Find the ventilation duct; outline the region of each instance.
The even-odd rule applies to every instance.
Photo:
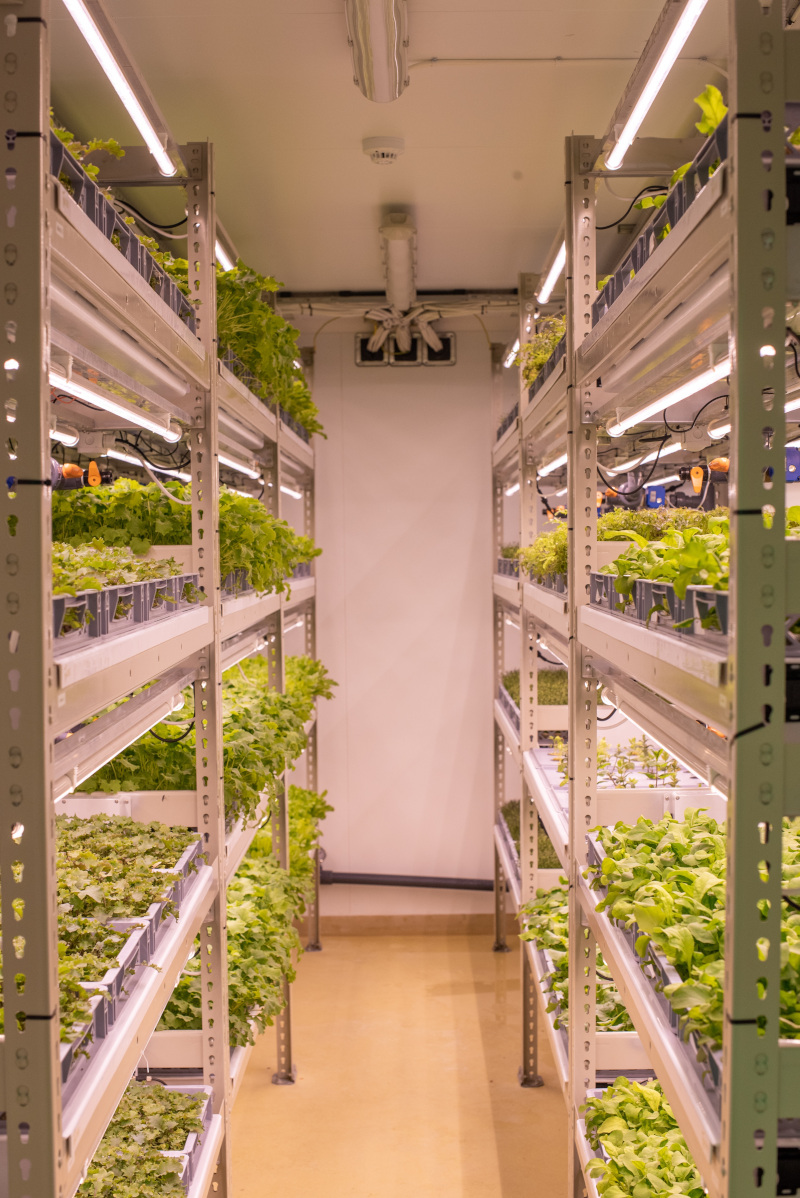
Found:
[[[377,103],[389,103],[399,98],[409,82],[407,56],[408,46],[406,0],[346,0],[348,39],[353,55],[354,81],[366,98]]]

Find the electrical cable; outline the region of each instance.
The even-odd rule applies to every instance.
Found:
[[[116,438],[119,442],[126,445],[130,448],[135,448],[142,458],[142,467],[152,480],[160,489],[169,500],[180,505],[191,506],[192,500],[190,499],[186,500],[178,498],[168,490],[154,472],[144,452],[137,445],[131,446],[129,442]]]
[[[795,372],[798,378],[800,378],[800,367],[798,364],[798,357],[797,348],[793,340],[789,343],[793,353],[794,363]]]
[[[165,738],[155,732],[152,728],[147,731],[156,739],[162,743],[169,744],[174,744],[179,743],[185,739],[193,729],[195,726],[195,719],[193,718],[191,722],[183,734],[175,738]]]
[[[167,225],[159,225],[153,222],[146,217],[136,208],[128,202],[117,199],[115,202],[122,208],[140,219],[151,228],[158,232],[164,233],[168,231],[179,227],[188,222],[188,215],[185,215],[180,221]]]
[[[729,400],[729,393],[725,393],[712,398],[705,402],[698,410],[692,422],[688,427],[681,429],[671,426],[666,419],[666,414],[664,414],[664,422],[665,426],[669,432],[679,434],[688,432],[694,427],[701,413],[711,404],[721,399]]]
[[[663,186],[653,185],[649,185],[641,190],[631,201],[628,207],[622,216],[609,224],[600,226],[596,226],[596,231],[603,231],[615,227],[623,221],[631,211],[635,203],[644,195],[649,192],[657,192],[660,194],[666,194],[666,190]]]
[[[800,911],[800,904],[795,901],[787,895],[783,893],[782,897],[783,901],[787,903],[791,907],[795,910]]]
[[[707,496],[711,481],[711,469],[707,462],[705,463],[707,474],[707,478],[705,486],[698,508],[702,510]]]
[[[669,438],[666,434],[661,441],[661,445],[657,453],[650,472],[640,485],[627,491],[621,491],[615,488],[605,477],[600,469],[599,465],[596,467],[598,475],[605,486],[615,494],[624,498],[628,496],[644,490],[647,484],[652,477],[658,465],[661,450]]]
[[[607,722],[618,712],[618,708],[614,707],[610,714],[607,716],[602,718],[598,716],[596,718],[596,722]]]
[[[537,649],[537,656],[548,664],[557,666],[563,669],[563,663],[557,660],[551,660],[543,655],[541,651]]]

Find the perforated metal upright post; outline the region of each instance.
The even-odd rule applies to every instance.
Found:
[[[493,952],[509,952],[506,936],[506,903],[507,881],[499,852],[493,839],[494,871],[494,935]],[[493,719],[494,737],[494,786],[493,829],[496,824],[506,796],[505,779],[507,750],[504,736]],[[504,669],[505,637],[504,627],[505,609],[501,601],[495,597],[493,611],[493,688],[492,701],[498,695]],[[495,569],[503,541],[503,511],[504,487],[500,477],[496,475],[493,480],[493,526],[494,532],[492,569]]]
[[[534,618],[525,608],[523,595],[524,581],[521,579],[520,602],[521,651],[520,662],[520,755],[523,762],[525,753],[538,746],[538,663],[537,630]],[[520,1085],[531,1088],[543,1085],[538,1062],[539,1028],[539,1008],[538,989],[525,944],[520,942],[523,1010],[522,1043],[522,1063],[519,1074]],[[538,813],[521,768],[520,844],[521,900],[523,904],[534,898],[538,880]],[[519,459],[520,493],[520,545],[527,548],[535,538],[537,494],[535,448],[530,441],[521,440]],[[524,386],[520,396],[520,413],[527,398]]]
[[[587,1090],[595,1085],[596,947],[577,901],[578,880],[586,862],[586,832],[597,823],[596,797],[597,767],[596,683],[588,657],[578,639],[578,612],[589,601],[590,573],[596,566],[596,515],[597,511],[596,432],[582,395],[576,386],[578,348],[591,327],[591,305],[596,291],[595,240],[595,182],[588,174],[597,158],[600,143],[589,137],[570,137],[566,144],[566,241],[568,461],[568,571],[570,652],[569,657],[569,836],[570,891],[569,918],[569,1054],[568,1109],[570,1144],[568,1194],[583,1195],[584,1182],[575,1139],[577,1112]]]
[[[46,0],[24,0],[22,4],[0,5],[0,33],[6,132],[3,142],[3,207],[4,251],[0,259],[0,294],[3,298],[3,369],[0,385],[4,434],[0,568],[3,578],[0,613],[0,651],[3,655],[0,725],[0,773],[4,818],[0,840],[0,871],[3,887],[4,1110],[7,1118],[8,1198],[47,1198],[61,1193],[63,1159],[59,1042],[54,810],[51,795],[53,744],[50,723],[55,704],[52,640],[48,352],[47,261],[45,198],[49,186],[49,62]]]
[[[282,981],[284,1005],[275,1021],[277,1053],[277,1066],[272,1078],[273,1085],[292,1085],[296,1078],[296,1070],[293,1063],[291,1025],[291,985],[285,974]],[[272,848],[280,866],[285,870],[289,870],[289,835],[287,789],[285,774],[277,782],[276,794],[272,806]],[[276,615],[270,625],[267,644],[270,688],[280,691],[284,690],[284,652],[283,617],[282,612]]]
[[[732,0],[730,7],[731,82],[730,131],[730,192],[736,231],[733,249],[734,339],[730,393],[732,415],[730,500],[732,553],[731,590],[733,621],[728,655],[734,682],[734,714],[728,830],[723,1051],[722,1176],[731,1198],[775,1192],[780,1083],[781,845],[784,806],[785,720],[784,618],[787,612],[784,506],[784,355],[786,280],[784,98],[799,98],[784,85],[784,43],[797,34],[783,32],[782,5]]]
[[[308,928],[308,940],[306,947],[306,952],[317,952],[322,950],[320,935],[320,873],[323,850],[318,846],[314,853],[314,886],[312,898],[307,908]],[[306,752],[307,766],[307,787],[314,791],[318,791],[318,752],[317,719],[309,733]],[[305,652],[308,657],[316,658],[316,598],[306,607],[304,630]],[[314,496],[312,479],[306,483],[304,494],[305,523],[305,534],[313,538],[314,534]]]
[[[216,310],[215,217],[212,149],[208,143],[192,143],[186,146],[189,284],[191,297],[198,300],[197,334],[207,352],[210,366],[207,388],[197,389],[191,443],[193,556],[200,583],[213,612],[213,639],[203,652],[200,676],[194,685],[196,733],[197,818],[208,860],[217,864],[217,896],[200,932],[204,1083],[214,1087],[214,1112],[223,1114],[224,1134],[215,1180],[218,1194],[232,1194],[230,1127],[231,1080],[228,1019],[227,922],[220,629],[221,625],[221,590],[219,540],[218,420],[215,322],[213,316]]]

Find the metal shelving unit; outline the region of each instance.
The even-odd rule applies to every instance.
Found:
[[[779,1166],[779,1120],[800,1118],[799,1043],[779,1039],[780,952],[759,961],[757,940],[780,945],[781,869],[758,870],[759,862],[779,858],[781,819],[799,812],[795,725],[784,722],[784,620],[800,611],[797,546],[784,538],[784,403],[799,381],[783,371],[785,304],[800,300],[788,287],[784,147],[785,105],[800,99],[800,34],[784,27],[783,6],[729,0],[728,151],[665,239],[659,242],[604,315],[595,314],[595,202],[604,142],[594,137],[572,136],[566,143],[567,349],[564,361],[533,394],[521,394],[518,419],[493,446],[496,527],[501,540],[503,491],[512,475],[521,485],[521,545],[530,545],[538,530],[537,470],[566,453],[566,470],[547,478],[568,489],[569,565],[567,594],[562,595],[529,581],[494,577],[496,675],[503,671],[504,612],[513,611],[522,625],[520,738],[517,753],[505,751],[514,729],[496,703],[496,812],[509,785],[510,759],[522,760],[522,860],[512,888],[516,906],[544,879],[537,867],[536,818],[540,816],[570,881],[570,977],[585,977],[585,989],[570,985],[569,1048],[552,1043],[567,1102],[571,1141],[569,1194],[597,1194],[597,1185],[585,1172],[592,1155],[579,1109],[604,1067],[630,1068],[621,1055],[612,1063],[595,1024],[595,953],[599,949],[634,1024],[646,1067],[659,1079],[711,1196],[737,1198],[775,1192]],[[702,1082],[622,932],[602,911],[584,877],[590,827],[653,812],[651,795],[628,791],[623,806],[599,785],[596,769],[598,685],[609,702],[710,786],[707,804],[728,826],[725,1004],[721,1088],[714,1093]],[[591,604],[589,574],[596,569],[597,455],[613,446],[602,433],[702,371],[730,358],[731,607],[727,638],[678,637]],[[555,793],[537,756],[536,650],[543,643],[570,667],[569,801]],[[537,1084],[537,1000],[543,974],[524,956],[523,1084]],[[505,881],[515,866],[496,826],[497,946],[502,944]],[[627,175],[664,175],[648,165],[648,142],[635,142]],[[679,417],[691,420],[714,390],[707,388],[684,400]],[[689,156],[676,141],[675,165]]]
[[[172,184],[184,188],[190,220],[190,287],[199,300],[196,335],[183,324],[49,173],[49,2],[25,0],[7,7],[3,28],[10,130],[4,148],[6,250],[0,270],[6,307],[2,402],[7,485],[3,487],[1,641],[5,656],[0,745],[6,824],[0,847],[6,918],[3,928],[5,1034],[0,1040],[0,1063],[7,1134],[8,1170],[0,1185],[11,1198],[71,1198],[142,1055],[199,933],[206,980],[202,994],[203,1030],[179,1043],[177,1064],[213,1087],[213,1120],[192,1184],[190,1198],[231,1194],[230,1108],[250,1053],[234,1051],[231,1070],[218,1067],[228,1056],[225,885],[249,847],[255,827],[225,829],[220,678],[223,670],[257,651],[269,657],[273,684],[282,689],[284,621],[303,618],[306,651],[314,654],[314,576],[295,581],[290,596],[222,598],[218,540],[219,438],[236,442],[236,429],[245,428],[265,477],[264,502],[278,516],[282,484],[302,493],[304,533],[314,535],[314,450],[217,360],[215,338],[215,218],[212,147],[203,142],[181,148],[186,170]],[[50,567],[50,369],[66,369],[108,385],[133,408],[179,422],[191,451],[192,509],[191,565],[206,596],[200,606],[53,658]],[[61,809],[86,815],[101,809],[198,827],[207,858],[158,943],[155,970],[147,970],[66,1101],[62,1101],[59,1043],[54,815]],[[173,710],[188,685],[193,685],[199,724],[196,790],[182,793],[79,798],[81,782]],[[289,985],[280,1027],[278,1081],[292,1080]],[[276,851],[286,864],[288,815],[284,787],[278,809]],[[136,426],[88,407],[84,419],[99,429]],[[308,723],[308,786],[316,786],[316,728]],[[311,947],[319,947],[318,902],[311,923]],[[121,706],[104,710],[147,682],[153,684]],[[136,181],[165,183],[154,168]]]

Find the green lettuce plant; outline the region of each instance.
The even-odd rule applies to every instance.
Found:
[[[528,387],[532,385],[566,333],[566,316],[543,317],[538,323],[538,330],[530,342],[520,346],[516,359],[521,368],[523,380]]]

